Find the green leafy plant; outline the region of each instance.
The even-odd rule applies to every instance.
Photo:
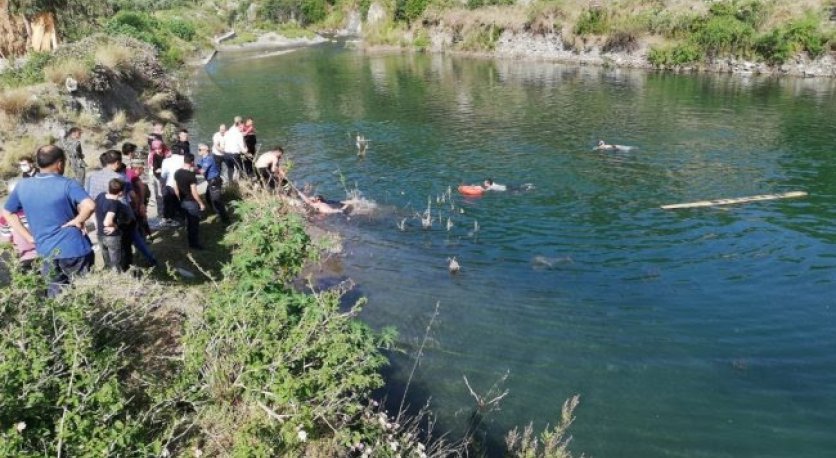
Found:
[[[805,51],[812,57],[818,57],[827,49],[827,45],[831,38],[821,30],[819,18],[814,15],[809,15],[804,18],[789,23],[783,26],[774,29],[757,40],[756,49],[761,56],[771,63],[782,63],[801,51]]]
[[[150,14],[132,11],[121,11],[108,21],[105,27],[108,33],[125,35],[153,45],[160,51],[165,51],[170,47],[170,43],[163,34],[164,32],[160,22]]]
[[[30,85],[39,83],[44,81],[44,74],[43,70],[50,62],[53,56],[49,53],[43,52],[34,52],[29,54],[24,64],[19,67],[12,65],[6,70],[0,74],[0,87],[10,88]]]
[[[609,28],[609,18],[606,10],[599,8],[592,8],[584,11],[580,16],[574,28],[574,33],[578,35],[602,35],[608,32]]]
[[[0,290],[0,377],[0,456],[85,455],[106,456],[159,454],[177,426],[172,422],[173,404],[164,400],[168,394],[158,389],[166,386],[176,364],[152,362],[153,339],[167,324],[150,312],[162,290],[151,285],[132,291],[135,296],[100,286],[116,284],[113,278],[79,284],[58,298],[44,298],[41,292],[45,286],[39,275],[12,268],[10,285]]]
[[[420,17],[426,9],[430,2],[430,0],[396,0],[395,18],[411,23]]]
[[[192,22],[184,20],[175,16],[174,18],[169,19],[162,22],[163,26],[173,35],[185,41],[192,41],[196,37],[197,31],[195,26]]]
[[[704,58],[704,54],[701,48],[695,44],[686,42],[672,47],[664,48],[652,48],[648,54],[648,61],[652,64],[659,67],[684,65],[699,61]]]
[[[712,17],[704,21],[700,21],[696,27],[693,38],[694,42],[700,45],[705,52],[710,55],[724,54],[728,53],[738,55],[744,54],[752,47],[755,30],[751,25],[730,15]]]

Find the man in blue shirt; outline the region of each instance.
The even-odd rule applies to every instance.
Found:
[[[219,166],[211,154],[208,145],[200,143],[198,147],[198,151],[201,158],[198,167],[203,175],[207,182],[207,189],[205,198],[216,213],[217,213],[223,224],[229,224],[229,218],[222,197],[222,186],[223,182]]]
[[[85,223],[95,210],[95,204],[78,182],[63,176],[67,160],[64,150],[52,144],[38,148],[35,159],[41,172],[33,178],[21,180],[10,195],[2,212],[9,224],[29,241],[35,243],[37,252],[44,260],[42,273],[49,281],[49,295],[53,297],[76,276],[88,272],[93,265],[94,257],[91,243],[85,231]],[[23,226],[15,213],[22,210],[27,214],[30,230]]]

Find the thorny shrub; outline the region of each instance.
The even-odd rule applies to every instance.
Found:
[[[0,456],[117,456],[157,454],[178,427],[173,400],[178,397],[166,391],[173,369],[166,361],[157,359],[165,354],[155,342],[158,335],[168,334],[167,327],[173,322],[154,310],[160,306],[161,289],[145,282],[140,285],[123,284],[118,290],[101,285],[113,285],[114,280],[134,282],[128,278],[117,278],[112,274],[92,277],[54,299],[45,298],[41,292],[45,286],[40,276],[12,268],[10,284],[0,290],[0,411]]]
[[[290,286],[315,251],[300,218],[290,213],[281,201],[258,194],[237,205],[237,221],[224,240],[234,252],[221,280],[210,279],[204,291],[138,279],[130,274],[99,272],[79,279],[55,300],[43,297],[44,283],[40,276],[11,266],[8,283],[0,292],[0,456],[168,456],[189,454],[215,456],[257,456],[442,457],[467,455],[468,437],[455,441],[433,436],[434,421],[425,407],[417,415],[389,414],[371,399],[372,392],[384,384],[379,370],[387,362],[380,349],[392,346],[393,334],[375,332],[355,318],[363,302],[348,307],[340,302],[344,287],[324,292],[301,293]],[[543,434],[543,444],[565,453],[564,433],[577,400],[573,400],[557,430]],[[532,450],[529,437],[523,450]],[[517,454],[521,456],[570,456]]]

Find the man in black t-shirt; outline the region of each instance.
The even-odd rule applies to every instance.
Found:
[[[183,167],[174,174],[174,178],[176,185],[175,191],[180,201],[180,206],[186,218],[188,241],[189,247],[196,250],[204,249],[199,242],[199,222],[201,218],[201,214],[205,209],[205,205],[198,193],[196,175],[194,171],[194,155],[190,154],[185,154]]]
[[[178,134],[177,140],[172,144],[171,151],[173,154],[177,154],[184,155],[190,152],[190,146],[188,130],[184,128],[179,131]]]
[[[123,270],[127,267],[123,261],[123,245],[122,241],[124,232],[129,229],[132,218],[125,204],[121,202],[125,185],[119,178],[113,178],[108,183],[108,190],[98,194],[95,199],[96,206],[95,211],[98,238],[105,267],[109,269]]]

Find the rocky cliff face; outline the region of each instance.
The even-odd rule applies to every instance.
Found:
[[[648,61],[649,44],[640,41],[621,49],[610,47],[604,42],[591,42],[579,46],[574,42],[570,42],[558,32],[540,32],[503,30],[491,44],[491,48],[475,51],[476,54],[505,58],[550,61],[589,65],[652,69],[656,68]],[[667,68],[675,72],[703,72],[740,74],[781,75],[803,77],[836,77],[836,56],[832,53],[826,53],[816,59],[811,59],[805,54],[800,54],[783,65],[769,65],[765,63],[734,58],[716,58],[705,63]],[[460,30],[440,24],[426,28],[429,45],[426,50],[433,52],[471,52],[462,46],[466,39]],[[415,35],[416,31],[410,31],[410,35]]]
[[[22,55],[26,52],[27,38],[27,31],[25,21],[23,17],[11,14],[10,9],[9,0],[0,0],[0,58],[5,58]]]

